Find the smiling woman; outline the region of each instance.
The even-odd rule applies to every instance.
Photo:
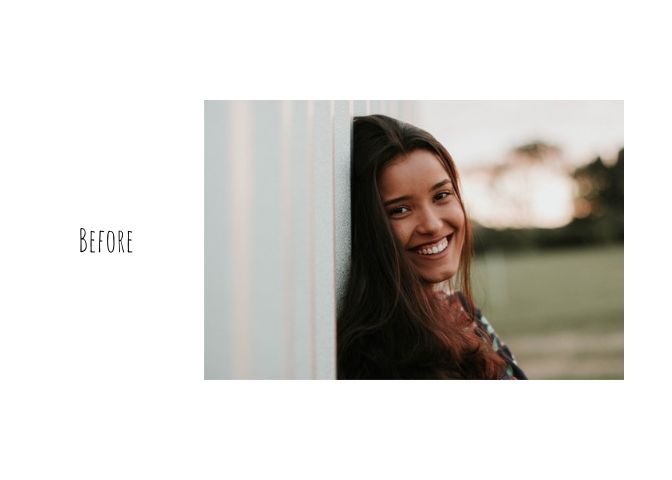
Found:
[[[352,151],[352,253],[349,277],[338,315],[338,378],[346,379],[525,379],[525,375],[516,363],[509,349],[499,340],[492,327],[473,304],[469,280],[469,269],[472,247],[470,226],[460,194],[457,170],[449,153],[432,135],[418,128],[383,115],[355,117]]]

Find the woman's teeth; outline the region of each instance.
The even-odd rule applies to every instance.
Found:
[[[431,247],[424,247],[415,251],[422,255],[432,255],[437,254],[443,252],[447,248],[448,244],[448,239],[444,237],[443,239]]]

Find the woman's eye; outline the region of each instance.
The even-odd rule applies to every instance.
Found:
[[[443,200],[447,198],[451,195],[452,195],[452,192],[438,192],[434,197],[434,199],[438,201]]]
[[[406,207],[396,207],[394,208],[389,210],[389,214],[392,216],[397,216],[402,215],[408,212],[410,210]]]

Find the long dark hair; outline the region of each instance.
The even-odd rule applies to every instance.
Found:
[[[430,134],[414,126],[383,115],[372,115],[354,118],[351,173],[351,195],[352,257],[346,291],[340,302],[337,329],[338,378],[346,379],[411,378],[499,378],[505,362],[491,347],[482,330],[473,328],[476,313],[471,293],[469,274],[473,246],[470,227],[459,189],[459,177],[452,158],[446,149]],[[445,168],[453,184],[456,197],[465,213],[465,236],[458,275],[459,294],[442,301],[428,290],[393,234],[378,188],[378,174],[388,162],[416,150],[426,150],[436,155]]]

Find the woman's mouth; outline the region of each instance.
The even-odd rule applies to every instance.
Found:
[[[428,257],[439,256],[447,250],[449,243],[452,238],[453,234],[451,234],[432,244],[421,246],[423,247],[412,250],[417,254]]]

